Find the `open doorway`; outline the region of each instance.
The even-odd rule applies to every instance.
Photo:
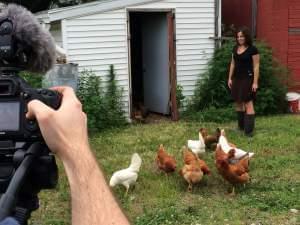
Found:
[[[131,115],[133,119],[137,117],[143,119],[149,114],[153,114],[172,117],[172,119],[177,120],[173,118],[174,111],[178,112],[176,104],[173,104],[174,95],[176,103],[176,84],[174,40],[174,25],[172,13],[168,12],[129,12],[130,48],[131,89]]]

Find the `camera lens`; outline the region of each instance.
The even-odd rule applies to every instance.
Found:
[[[3,22],[0,26],[0,34],[2,35],[6,34],[10,34],[12,31],[12,23],[7,21]]]

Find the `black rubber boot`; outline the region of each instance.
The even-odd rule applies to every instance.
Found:
[[[253,136],[253,132],[255,125],[255,116],[254,114],[250,115],[249,114],[245,114],[244,121],[244,131],[246,136],[251,137]]]
[[[242,131],[244,131],[244,122],[245,112],[243,111],[237,111],[238,126],[238,129]]]

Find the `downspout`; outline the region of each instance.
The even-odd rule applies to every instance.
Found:
[[[222,0],[219,0],[218,13],[218,38],[220,39],[219,46],[220,47],[221,47],[222,41]]]
[[[257,0],[252,0],[252,36],[255,37],[256,37],[256,33],[257,21]]]
[[[215,0],[215,32],[216,48],[220,48],[222,43],[222,6],[222,0]]]

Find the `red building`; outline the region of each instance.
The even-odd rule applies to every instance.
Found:
[[[244,25],[250,27],[254,35],[256,35],[257,39],[264,40],[273,48],[274,56],[280,60],[280,62],[288,66],[292,73],[291,89],[300,92],[300,0],[222,0],[222,22],[225,24],[234,24],[238,27]]]

